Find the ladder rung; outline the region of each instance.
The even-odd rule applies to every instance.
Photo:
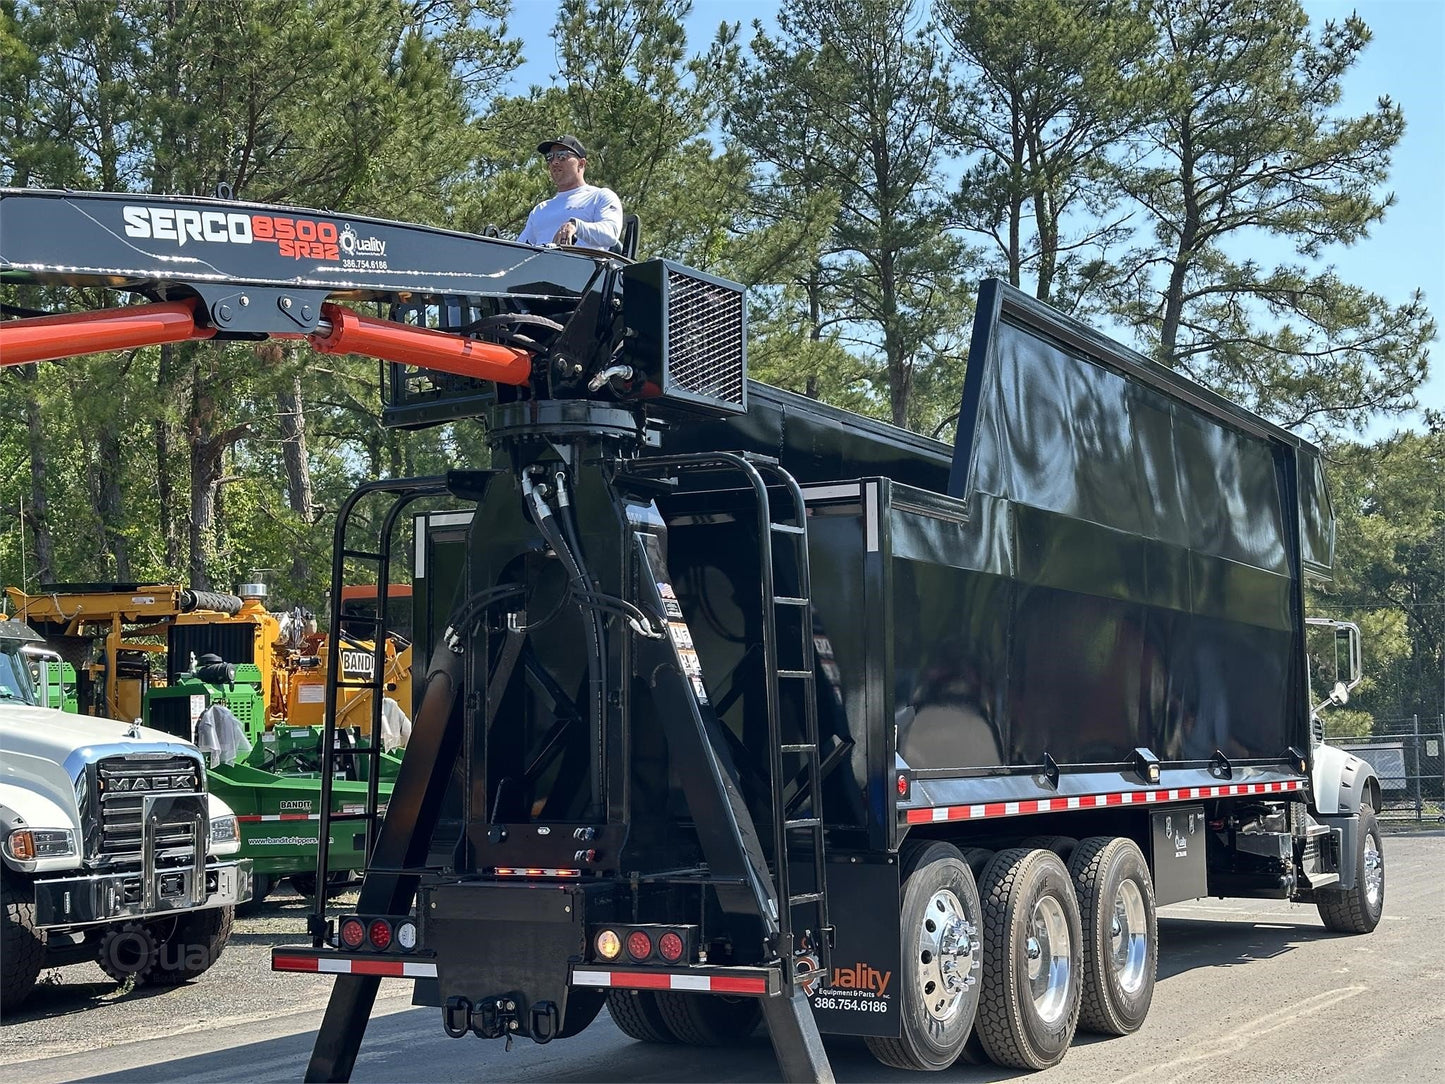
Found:
[[[381,815],[379,811],[374,812],[342,813],[332,813],[329,819],[332,822],[345,821],[374,820]]]
[[[770,523],[770,527],[773,532],[784,534],[798,535],[802,535],[806,534],[806,528],[802,526],[774,522]]]
[[[776,671],[779,678],[804,678],[811,679],[814,675],[812,670],[780,670]]]
[[[374,681],[361,681],[338,679],[336,683],[337,688],[344,688],[367,689],[376,690],[381,688],[382,683]]]
[[[808,828],[819,826],[820,822],[819,818],[798,818],[800,819],[786,820],[784,823],[785,828],[789,829]]]
[[[773,601],[775,605],[802,606],[806,606],[810,604],[810,599],[805,597],[783,596],[774,596]]]
[[[813,744],[803,743],[789,743],[781,746],[781,751],[785,753],[817,753],[817,746]]]
[[[360,550],[344,549],[343,556],[374,561],[380,561],[384,559],[383,554]]]
[[[805,903],[822,901],[823,893],[814,892],[789,896],[789,905],[794,906]]]

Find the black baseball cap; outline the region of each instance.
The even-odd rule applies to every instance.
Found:
[[[586,158],[586,150],[575,136],[569,134],[555,139],[547,140],[539,144],[537,148],[539,154],[545,154],[551,147],[560,147],[568,150],[583,158]]]

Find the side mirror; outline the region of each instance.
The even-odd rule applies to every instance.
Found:
[[[1337,706],[1343,706],[1347,704],[1349,699],[1349,689],[1345,682],[1341,681],[1335,683],[1330,695],[1329,699],[1331,703]]]

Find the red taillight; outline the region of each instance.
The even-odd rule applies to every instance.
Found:
[[[346,918],[341,923],[339,932],[341,941],[349,948],[354,949],[359,948],[365,939],[366,934],[365,927],[358,918]]]
[[[900,774],[897,778],[896,783],[897,792],[900,797],[906,797],[909,790],[909,785],[908,776]]]
[[[658,944],[658,952],[668,963],[676,963],[682,958],[685,947],[683,940],[676,932],[666,932],[660,938]]]
[[[652,941],[648,934],[640,930],[635,930],[628,935],[626,942],[627,951],[632,958],[639,961],[644,960],[652,954]]]
[[[390,924],[384,920],[378,919],[372,922],[369,928],[368,935],[371,943],[377,950],[385,950],[390,945],[392,938],[392,932]]]

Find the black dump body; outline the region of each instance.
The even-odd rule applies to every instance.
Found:
[[[1054,761],[1068,778],[1120,766],[1139,747],[1149,748],[1165,765],[1203,767],[1218,751],[1232,762],[1277,761],[1292,746],[1308,748],[1301,573],[1329,574],[1335,528],[1316,448],[992,279],[981,290],[955,447],[755,384],[748,415],[675,428],[664,435],[663,453],[737,446],[774,455],[805,484],[815,584],[815,634],[835,659],[828,669],[837,704],[820,694],[823,725],[857,744],[849,793],[825,801],[831,820],[866,809],[875,840],[888,837],[890,768],[912,769],[918,777],[974,775],[925,785],[934,802],[1026,797],[1040,788],[995,778]],[[719,556],[747,550],[711,539],[688,551],[686,531],[673,528],[673,559],[717,564],[723,576],[700,573],[679,580],[728,586],[683,599],[685,607],[711,613],[727,607],[720,595],[745,596]],[[694,626],[707,672],[732,669],[739,645]]]

